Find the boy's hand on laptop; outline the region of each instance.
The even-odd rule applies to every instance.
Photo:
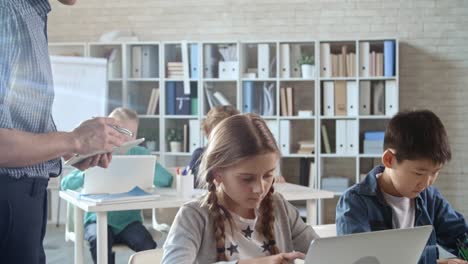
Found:
[[[468,264],[468,262],[464,260],[458,259],[439,259],[438,261],[437,259],[437,264]]]
[[[296,259],[304,259],[305,257],[304,253],[298,252],[291,252],[287,253],[281,253],[271,256],[264,257],[245,260],[239,260],[238,264],[287,264],[292,263]]]

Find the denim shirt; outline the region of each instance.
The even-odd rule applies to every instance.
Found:
[[[368,174],[364,180],[348,189],[342,196],[337,204],[336,213],[336,226],[338,235],[384,230],[392,229],[392,209],[386,202],[378,186],[376,176],[384,171],[385,167],[381,165],[376,167]],[[418,264],[423,264],[436,263],[438,258],[438,254],[437,243],[454,255],[458,255],[456,244],[456,239],[464,235],[468,230],[468,226],[463,216],[452,208],[449,203],[435,187],[430,186],[415,198],[415,226],[432,225],[434,229],[432,232],[420,259]]]

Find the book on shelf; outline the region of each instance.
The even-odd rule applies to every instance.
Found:
[[[384,43],[384,76],[389,77],[395,76],[395,45],[395,41],[391,40],[385,40]]]
[[[287,112],[288,116],[293,116],[294,114],[295,109],[294,108],[294,89],[291,87],[287,87],[286,90],[286,94],[287,108]]]
[[[325,124],[322,124],[321,129],[323,142],[325,153],[330,154],[331,152],[331,150],[329,138],[327,129]]]
[[[198,44],[194,43],[193,43],[189,45],[190,59],[190,78],[193,79],[198,79],[199,75],[198,54]]]
[[[300,154],[311,154],[315,153],[315,142],[313,141],[299,141],[298,143],[299,147],[297,153]]]
[[[170,82],[166,82],[166,115],[175,115],[176,113],[176,86],[177,82],[169,81]]]
[[[321,77],[329,78],[332,77],[332,71],[331,67],[332,61],[331,56],[330,43],[321,43],[320,46],[320,73]]]
[[[180,78],[180,79],[184,77],[184,71],[183,62],[168,62],[167,65],[167,78],[176,79],[176,78]]]
[[[159,101],[159,89],[157,88],[153,88],[151,92],[150,98],[147,109],[146,114],[148,115],[152,115],[157,114],[158,110],[157,112]]]
[[[285,87],[281,87],[280,90],[280,108],[281,116],[287,116],[288,114],[287,102],[286,97],[286,89]]]

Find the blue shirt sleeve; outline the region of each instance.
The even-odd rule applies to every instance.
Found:
[[[456,239],[462,237],[466,233],[468,233],[468,226],[466,221],[463,215],[453,209],[453,208],[450,204],[437,189],[434,188],[433,200],[435,216],[434,217],[434,227],[436,234],[438,244],[451,253],[455,255],[459,255],[458,254],[456,243]]]
[[[369,223],[367,206],[360,196],[351,190],[347,190],[340,198],[336,208],[336,227],[338,235],[342,235],[355,233],[370,232],[371,228]]]

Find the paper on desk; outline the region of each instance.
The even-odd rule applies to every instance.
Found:
[[[89,201],[98,204],[105,204],[122,203],[136,201],[143,201],[152,200],[161,196],[155,193],[149,192],[146,191],[137,186],[131,190],[127,192],[122,193],[110,194],[80,194],[78,198],[82,200]]]

